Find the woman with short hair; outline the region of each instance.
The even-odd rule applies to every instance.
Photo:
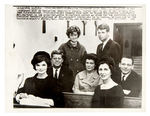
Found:
[[[124,95],[122,87],[113,81],[111,77],[112,77],[113,68],[114,66],[114,62],[112,58],[110,57],[102,57],[100,61],[97,69],[99,76],[102,80],[103,82],[102,84],[97,86],[95,90],[94,95],[92,99],[92,107],[95,108],[118,108],[122,107]]]
[[[25,82],[24,86],[17,91],[16,100],[19,104],[28,105],[46,106],[50,107],[53,106],[57,107],[61,107],[62,103],[63,99],[62,101],[61,93],[58,92],[53,89],[55,87],[53,83],[53,81],[49,76],[47,72],[49,67],[51,66],[50,57],[50,56],[47,52],[43,51],[38,51],[34,56],[31,62],[31,65],[32,63],[34,70],[35,68],[36,74],[32,77],[30,77],[25,80]]]
[[[60,45],[59,50],[62,50],[64,54],[65,58],[64,63],[65,65],[66,63],[73,72],[73,76],[75,77],[77,73],[83,70],[84,70],[84,65],[83,67],[82,60],[83,56],[87,53],[85,48],[78,40],[80,37],[81,32],[79,27],[75,25],[71,25],[73,26],[68,27],[66,33],[67,36],[69,40],[67,42]]]
[[[97,58],[96,54],[90,53],[92,54],[89,54],[85,55],[84,62],[85,70],[82,71],[77,74],[75,80],[73,88],[73,92],[76,93],[81,93],[79,94],[83,93],[84,94],[89,93],[93,94],[96,86],[102,82],[101,80],[100,82],[100,79],[96,70]]]

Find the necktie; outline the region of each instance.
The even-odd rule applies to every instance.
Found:
[[[126,81],[125,80],[125,75],[123,75],[122,78],[122,82]]]
[[[103,43],[101,43],[101,53],[103,50]]]
[[[55,77],[57,80],[57,72],[58,70],[56,68],[55,73]]]

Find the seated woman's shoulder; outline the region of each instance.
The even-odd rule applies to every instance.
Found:
[[[118,84],[116,87],[116,90],[118,94],[123,96],[124,94],[123,95],[123,90],[122,86]]]
[[[31,81],[35,78],[31,77],[26,77],[25,81],[28,82],[26,81]]]
[[[77,74],[76,76],[80,79],[82,79],[86,78],[86,70],[84,70],[78,73]]]

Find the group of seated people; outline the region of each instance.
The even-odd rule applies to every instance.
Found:
[[[20,104],[30,104],[35,105],[39,104],[44,105],[51,107],[65,107],[63,92],[71,92],[81,94],[89,94],[94,96],[91,103],[91,107],[96,108],[113,108],[122,107],[124,96],[138,97],[141,93],[141,88],[142,84],[141,77],[137,73],[133,71],[134,62],[132,57],[128,56],[123,56],[121,59],[120,47],[118,43],[114,41],[109,38],[109,33],[110,27],[106,24],[102,24],[97,28],[98,36],[102,43],[98,45],[96,54],[92,53],[87,53],[85,47],[77,41],[81,33],[79,27],[75,26],[70,26],[67,30],[66,34],[69,38],[68,42],[64,43],[56,50],[52,51],[51,58],[48,52],[42,51],[38,51],[34,56],[31,62],[34,68],[37,73],[33,77],[27,78],[22,88],[19,88],[15,97],[15,101]]]
[[[120,70],[116,70],[114,62],[111,57],[105,56],[100,59],[98,59],[96,54],[92,53],[86,54],[83,59],[83,64],[85,68],[82,72],[77,73],[75,77],[73,76],[73,72],[68,65],[64,63],[65,58],[63,52],[60,50],[54,50],[51,54],[51,58],[47,52],[43,51],[38,51],[34,56],[31,62],[34,68],[37,73],[32,77],[26,79],[23,87],[18,89],[17,93],[15,97],[16,102],[20,104],[30,104],[35,105],[39,104],[44,105],[51,107],[65,107],[63,92],[70,92],[82,94],[89,94],[93,95],[92,104],[91,102],[91,107],[96,108],[117,108],[122,107],[124,96],[129,96],[136,97],[140,95],[141,89],[141,77],[137,73],[133,71],[133,60],[131,57],[127,57],[123,56],[119,65]]]

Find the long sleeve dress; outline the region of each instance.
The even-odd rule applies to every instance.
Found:
[[[53,79],[52,80],[49,76],[44,79],[39,79],[37,78],[37,74],[34,76],[26,79],[24,86],[17,91],[17,93],[25,93],[33,95],[38,97],[52,99],[54,100],[54,106],[57,107],[63,107],[64,103],[63,102],[63,96],[61,92],[57,91],[54,89],[55,87]]]

